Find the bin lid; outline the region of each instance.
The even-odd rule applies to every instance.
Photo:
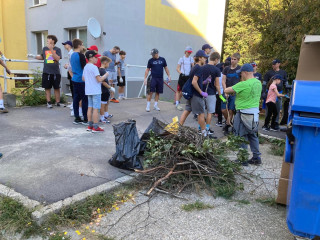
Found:
[[[292,95],[292,99],[291,110],[294,111],[305,112],[316,113],[320,113],[320,81],[311,81],[295,80],[294,83]]]

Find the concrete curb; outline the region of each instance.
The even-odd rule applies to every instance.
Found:
[[[136,173],[132,173],[132,174],[125,176],[119,178],[114,180],[98,186],[77,194],[73,196],[41,208],[36,210],[37,211],[32,212],[32,217],[39,225],[43,223],[50,214],[58,212],[64,207],[83,201],[88,197],[97,194],[111,191],[125,183],[128,183],[132,181],[137,174]]]
[[[12,198],[20,202],[24,206],[29,209],[33,209],[32,217],[39,225],[43,223],[50,214],[59,212],[62,208],[78,202],[84,201],[86,198],[93,195],[111,191],[125,183],[129,183],[134,180],[134,178],[139,174],[133,173],[132,174],[118,178],[112,181],[103,184],[85,191],[77,194],[73,196],[46,206],[43,206],[39,201],[32,200],[25,196],[4,185],[0,184],[0,196],[4,196]]]

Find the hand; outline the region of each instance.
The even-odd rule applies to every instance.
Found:
[[[202,97],[207,98],[208,97],[208,93],[205,92],[201,92]]]
[[[226,100],[223,96],[224,95],[219,95],[219,97],[225,104]]]
[[[37,56],[33,54],[27,54],[27,57],[30,58],[35,58]]]
[[[52,43],[47,43],[47,46],[52,53],[54,46],[54,44]]]
[[[229,96],[229,94],[225,93],[224,93],[226,98],[226,100]]]
[[[114,93],[115,93],[115,88],[114,87],[110,87],[109,90],[110,91]]]
[[[10,76],[11,72],[8,68],[7,69],[6,67],[6,71]]]
[[[69,65],[67,62],[64,66],[65,69],[67,69]]]
[[[147,80],[148,79],[144,78],[144,85],[147,86]]]
[[[291,98],[287,95],[284,95],[285,98],[289,99]]]
[[[205,85],[209,83],[211,83],[212,80],[211,77],[209,77],[204,81],[203,82],[204,86]]]
[[[168,76],[168,82],[171,82],[171,76]]]

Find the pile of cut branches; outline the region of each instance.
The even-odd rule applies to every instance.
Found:
[[[176,194],[191,186],[205,188],[209,190],[215,195],[230,198],[241,185],[236,183],[236,175],[242,175],[241,171],[241,162],[248,160],[248,153],[245,149],[240,149],[240,145],[246,141],[242,138],[232,135],[228,136],[228,141],[223,141],[205,138],[198,134],[196,130],[190,127],[180,126],[177,133],[159,137],[150,130],[150,136],[144,154],[144,170],[136,170],[144,179],[151,183],[150,189],[147,193],[148,195],[155,190],[165,191],[166,193]],[[227,157],[231,150],[238,153],[237,157],[239,162],[232,161]]]

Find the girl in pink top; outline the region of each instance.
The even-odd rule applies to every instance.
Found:
[[[276,75],[271,78],[271,79],[268,84],[267,89],[268,89],[268,93],[266,101],[267,108],[268,110],[267,115],[265,119],[265,123],[262,129],[266,131],[272,130],[273,131],[277,131],[275,128],[275,123],[277,115],[277,111],[276,102],[277,97],[284,97],[285,95],[279,93],[277,89],[277,84],[280,84],[282,80],[282,76],[280,75]],[[271,129],[269,126],[270,120],[272,116],[271,125]]]

